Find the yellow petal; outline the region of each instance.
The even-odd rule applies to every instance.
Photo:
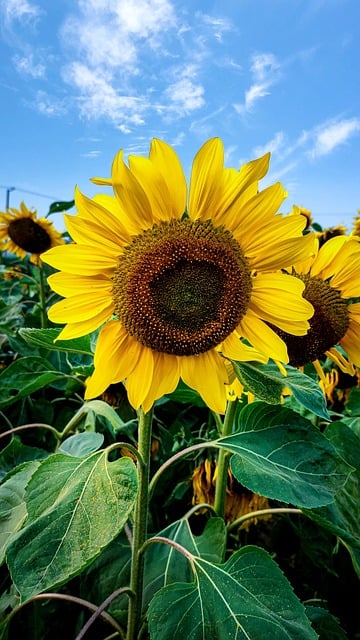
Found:
[[[287,332],[292,332],[295,328],[295,335],[304,335],[309,328],[308,320],[314,314],[314,310],[312,306],[306,299],[302,297],[305,286],[303,282],[298,278],[285,274],[277,273],[275,274],[259,274],[253,280],[253,287],[249,307],[258,317],[271,323]]]
[[[111,295],[113,286],[113,283],[111,279],[101,275],[93,276],[80,276],[63,272],[58,272],[49,276],[47,280],[49,285],[55,292],[64,297],[69,297],[74,295],[85,294],[93,290]]]
[[[317,253],[316,258],[312,266],[311,271],[311,276],[318,276],[325,280],[330,277],[336,272],[337,266],[335,260],[337,254],[348,240],[347,236],[337,236],[332,238],[323,244]]]
[[[132,219],[128,211],[124,208],[117,197],[102,193],[94,195],[93,200],[109,212],[114,218],[118,218],[121,226],[125,228],[129,236],[130,237],[136,235],[142,231],[142,227],[138,223],[137,219]],[[114,232],[117,232],[115,225],[114,227]]]
[[[118,261],[116,255],[112,255],[103,249],[101,254],[94,253],[94,247],[72,244],[68,244],[53,248],[42,254],[42,260],[55,268],[71,274],[75,274],[89,276],[112,272],[116,269]]]
[[[152,226],[154,221],[152,210],[149,200],[143,188],[138,180],[132,172],[126,165],[123,159],[123,153],[121,150],[115,157],[112,167],[112,171],[113,189],[121,205],[128,217],[136,223],[137,227],[144,230]]]
[[[119,239],[119,243],[123,244],[130,241],[130,236],[127,228],[123,222],[121,216],[123,212],[116,198],[105,194],[105,202],[95,196],[93,199],[86,197],[77,187],[75,190],[75,202],[78,212],[76,219],[83,218],[103,227],[109,240],[113,241],[114,237]],[[87,243],[82,241],[83,245]]]
[[[91,220],[88,220],[79,216],[72,216],[64,214],[64,218],[67,230],[72,239],[77,243],[88,246],[93,246],[95,251],[100,253],[104,247],[111,253],[118,256],[126,242],[121,242],[121,239],[115,236],[111,230]]]
[[[180,375],[184,382],[191,388],[196,390],[210,409],[218,413],[224,413],[226,408],[226,390],[225,386],[228,382],[228,377],[225,362],[215,350],[212,350],[195,356],[185,356],[179,358]]]
[[[175,217],[172,207],[172,198],[167,185],[164,180],[162,175],[156,166],[150,159],[139,156],[129,156],[129,166],[131,171],[143,188],[149,200],[152,211],[153,220],[167,221]]]
[[[185,176],[182,166],[176,153],[172,147],[161,140],[153,139],[151,144],[149,158],[158,169],[162,175],[168,188],[169,193],[171,197],[171,208],[173,212],[173,217],[178,218],[182,216],[186,208],[187,189]]]
[[[262,271],[273,271],[288,268],[296,264],[307,260],[316,254],[316,239],[313,233],[306,234],[306,235],[280,241],[274,246],[272,251],[263,251],[261,255],[249,257],[248,259],[252,268]]]
[[[245,234],[248,239],[252,238],[253,231],[248,231],[255,229],[257,234],[261,231],[266,234],[266,225],[274,221],[274,215],[278,210],[285,198],[287,194],[283,187],[279,182],[266,188],[244,202],[238,212],[238,226],[232,230],[236,239],[244,235],[244,231],[247,230]]]
[[[67,340],[76,338],[81,337],[87,335],[91,333],[97,329],[108,320],[111,314],[109,316],[109,309],[106,308],[91,318],[88,319],[81,322],[72,323],[68,323],[62,330],[58,336],[56,340]]]
[[[154,362],[153,351],[149,348],[142,345],[141,354],[137,363],[132,372],[126,377],[126,388],[128,396],[128,399],[133,408],[137,409],[141,406],[149,392],[153,377]]]
[[[349,311],[350,319],[349,326],[344,337],[338,342],[347,353],[351,361],[358,367],[360,366],[360,303],[356,303],[349,306]]]
[[[164,395],[173,392],[177,387],[179,380],[179,371],[178,358],[174,356],[165,353],[153,352],[154,360],[154,369],[153,376],[150,388],[146,397],[142,403],[143,412],[148,412],[151,408],[156,400],[160,398]]]
[[[276,248],[279,243],[287,239],[291,239],[295,237],[302,237],[302,232],[306,223],[304,216],[290,216],[274,215],[271,219],[266,216],[265,220],[260,219],[255,223],[259,226],[256,233],[252,232],[244,233],[239,237],[239,230],[235,231],[234,236],[240,243],[249,260],[256,262],[261,254],[269,255],[276,254]]]
[[[289,360],[287,352],[287,348],[285,344],[275,332],[253,312],[249,309],[236,330],[252,344],[255,348],[268,357],[287,364]]]
[[[106,323],[99,334],[94,357],[95,371],[87,381],[87,386],[85,396],[86,399],[96,397],[105,391],[110,384],[120,382],[132,373],[140,357],[142,350],[142,346],[131,337],[117,320]]]
[[[72,296],[64,299],[54,304],[49,310],[48,315],[50,320],[57,323],[80,322],[90,319],[106,309],[108,310],[108,317],[111,317],[114,307],[112,296],[107,293],[97,292],[90,292],[86,294]]]
[[[198,152],[195,157],[193,164],[191,176],[189,202],[189,215],[191,219],[210,219],[216,211],[219,201],[219,197],[221,193],[221,178],[223,169],[224,157],[224,152],[222,143],[219,138],[214,138],[207,141]]]
[[[221,345],[221,352],[226,357],[236,361],[257,361],[267,363],[268,359],[269,358],[252,347],[247,345],[241,341],[239,336],[235,330],[225,339]]]

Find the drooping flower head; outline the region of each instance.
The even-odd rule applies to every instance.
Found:
[[[353,299],[360,298],[360,243],[358,238],[340,235],[325,242],[318,251],[316,256],[308,261],[295,267],[296,275],[305,285],[304,297],[314,306],[314,314],[310,321],[310,329],[305,336],[292,336],[278,330],[277,332],[287,344],[290,362],[294,366],[302,366],[308,363],[317,361],[328,355],[345,373],[354,374],[352,365],[360,366],[360,303]],[[350,360],[345,359],[340,351],[336,349],[336,345],[340,345]]]
[[[47,251],[44,260],[61,271],[49,277],[50,286],[66,299],[55,304],[48,313],[52,321],[67,324],[58,338],[64,339],[75,338],[93,331],[105,323],[99,334],[94,359],[95,371],[87,383],[86,398],[98,397],[110,384],[125,381],[129,401],[137,409],[140,405],[147,412],[156,399],[174,390],[181,378],[188,386],[197,390],[209,407],[218,412],[224,412],[226,404],[225,384],[229,382],[226,359],[266,361],[270,357],[283,362],[288,360],[286,345],[266,322],[298,336],[307,331],[313,307],[301,296],[305,286],[300,280],[275,271],[307,258],[313,251],[313,237],[301,235],[307,220],[302,216],[282,216],[276,212],[286,196],[283,188],[279,183],[259,192],[258,182],[268,170],[269,154],[245,165],[239,170],[224,168],[224,154],[222,142],[215,137],[204,144],[194,159],[188,196],[184,173],[175,151],[168,144],[156,139],[152,141],[149,157],[130,156],[126,165],[121,151],[114,159],[111,179],[95,179],[96,184],[112,185],[114,195],[99,194],[91,200],[77,190],[75,200],[78,212],[77,216],[65,216],[67,228],[75,243]]]
[[[49,249],[56,246],[64,243],[62,236],[55,228],[51,222],[45,218],[37,218],[37,211],[28,209],[22,201],[19,210],[15,208],[11,208],[4,212],[0,212],[0,249],[14,254],[23,259],[28,254],[30,254],[30,260],[35,264],[39,264],[39,256]]]

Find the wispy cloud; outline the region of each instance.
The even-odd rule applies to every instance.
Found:
[[[204,105],[205,101],[204,96],[204,88],[197,80],[197,66],[190,64],[183,68],[180,68],[177,75],[178,79],[167,87],[164,93],[169,109],[177,113],[188,114]]]
[[[286,138],[283,131],[280,131],[275,134],[273,138],[265,144],[261,146],[254,147],[253,153],[255,157],[259,157],[263,155],[268,152],[275,154],[279,152],[284,146]]]
[[[39,90],[36,94],[35,98],[31,106],[37,110],[41,114],[48,117],[57,117],[61,116],[65,114],[67,110],[64,100],[57,100],[48,95],[45,91]]]
[[[314,130],[312,135],[313,141],[313,147],[308,151],[308,155],[312,158],[315,158],[329,154],[340,145],[346,143],[349,139],[360,131],[360,118],[351,118],[332,121],[319,126]]]
[[[82,157],[91,158],[89,159],[96,158],[102,153],[98,150],[92,150],[81,154]]]
[[[270,88],[280,80],[280,65],[275,56],[271,53],[256,54],[252,57],[250,69],[253,81],[249,88],[245,91],[244,103],[236,103],[233,105],[236,112],[240,114],[252,111],[255,104],[262,98],[270,94]]]
[[[5,18],[5,22],[8,24],[16,20],[21,21],[31,21],[39,17],[42,12],[41,8],[37,5],[26,0],[2,0],[1,9],[3,13]]]
[[[218,16],[216,17],[205,14],[199,13],[198,15],[203,22],[211,28],[214,37],[219,43],[223,42],[223,34],[233,30],[234,27],[231,21],[227,18]]]
[[[44,64],[35,62],[34,56],[31,52],[30,54],[25,56],[15,55],[13,58],[13,62],[17,71],[22,74],[29,76],[34,79],[44,78],[45,74],[46,68]]]

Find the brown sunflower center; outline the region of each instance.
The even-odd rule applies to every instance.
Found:
[[[326,351],[337,344],[344,337],[349,325],[349,314],[347,304],[338,290],[333,288],[326,282],[316,277],[304,276],[297,276],[305,282],[304,297],[314,306],[314,314],[310,321],[310,328],[306,336],[296,336],[290,335],[278,329],[274,329],[287,345],[290,364],[294,366],[302,366],[322,357]]]
[[[130,335],[146,346],[157,351],[177,355],[190,355],[202,353],[221,343],[236,327],[246,312],[251,292],[251,278],[250,269],[241,249],[231,233],[222,227],[214,227],[210,221],[202,222],[185,219],[162,223],[136,236],[120,257],[118,267],[114,275],[113,295],[116,314]]]
[[[30,218],[28,217],[14,219],[9,223],[8,234],[12,241],[19,247],[25,251],[30,253],[39,254],[50,248],[51,244],[51,238],[47,231],[39,224]]]

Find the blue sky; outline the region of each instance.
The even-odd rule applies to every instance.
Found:
[[[311,210],[316,221],[325,226],[343,223],[350,227],[360,205],[360,68],[359,41],[360,1],[354,0],[0,0],[0,103],[1,107],[0,210],[5,209],[6,187],[16,187],[10,194],[10,205],[17,207],[22,199],[45,215],[52,200],[72,200],[75,183],[90,197],[98,189],[88,181],[91,176],[108,176],[113,157],[120,147],[127,153],[147,154],[151,137],[160,137],[175,146],[188,176],[195,151],[211,136],[221,136],[225,145],[227,166],[236,167],[268,150],[272,152],[271,169],[262,186],[280,180],[290,193],[281,210],[286,214],[295,203]]]

